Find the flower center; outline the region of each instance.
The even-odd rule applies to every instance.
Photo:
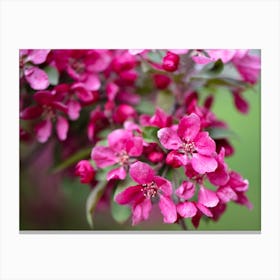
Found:
[[[83,62],[79,59],[76,60],[71,58],[70,60],[70,64],[75,71],[79,74],[83,73],[85,70],[85,66]]]
[[[142,184],[142,187],[141,191],[142,191],[144,196],[147,198],[155,197],[156,196],[158,192],[158,188],[156,184],[153,182],[146,184]]]
[[[195,151],[196,153],[196,150],[194,142],[190,141],[191,140],[186,140],[182,145],[179,150],[180,153],[185,154],[189,156],[191,156]]]
[[[43,114],[43,118],[45,118],[54,119],[55,117],[55,113],[52,107],[48,105],[44,105],[42,106],[44,111]]]
[[[123,166],[124,165],[128,165],[129,163],[129,156],[126,151],[122,151],[118,154],[119,160],[119,164]]]

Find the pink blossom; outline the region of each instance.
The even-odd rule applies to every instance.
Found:
[[[32,89],[38,90],[42,90],[46,89],[49,85],[49,81],[48,76],[45,71],[44,71],[37,67],[33,66],[31,67],[25,68],[24,71],[25,78],[29,84]]]
[[[136,116],[137,115],[135,110],[132,106],[125,104],[120,104],[116,109],[113,115],[113,119],[116,123],[121,124],[125,122],[126,120],[130,119],[134,119]]]
[[[67,106],[61,102],[61,98],[57,92],[56,93],[56,87],[53,92],[47,91],[38,91],[32,96],[37,103],[37,105],[31,106],[24,109],[20,114],[21,119],[28,120],[37,118],[41,116],[43,117],[43,121],[42,121],[35,126],[35,131],[37,139],[41,144],[47,141],[51,135],[52,129],[52,121],[56,121],[56,129],[58,137],[63,142],[67,137],[69,126],[68,121],[58,112],[67,114],[68,110]]]
[[[172,125],[172,116],[169,115],[164,112],[161,108],[157,107],[154,115],[153,116],[147,115],[141,115],[140,120],[141,125],[146,126],[153,126],[161,128],[168,127]]]
[[[82,160],[78,162],[75,168],[75,175],[80,177],[80,182],[86,184],[90,183],[93,179],[95,174],[95,170],[94,169],[88,160]]]
[[[169,150],[173,150],[173,156],[176,156],[176,162],[180,161],[182,164],[180,165],[185,165],[190,162],[195,171],[201,174],[208,172],[213,172],[217,167],[217,162],[215,158],[216,153],[215,150],[216,148],[214,140],[210,138],[208,132],[200,132],[200,119],[196,114],[192,113],[191,115],[183,117],[179,122],[178,129],[168,128],[163,128],[158,131],[158,137],[163,147]]]
[[[118,164],[119,167],[110,171],[107,175],[107,180],[114,179],[118,179],[122,180],[125,179],[128,168],[131,163],[131,157],[137,157],[141,155],[143,151],[143,141],[142,137],[134,136],[131,131],[129,131],[122,129],[118,129],[111,132],[108,136],[108,141],[109,147],[99,146],[95,146],[92,151],[91,156],[95,162],[98,167],[101,168],[113,165]]]
[[[174,203],[171,198],[172,190],[172,186],[170,182],[164,178],[156,175],[154,170],[147,164],[142,162],[138,161],[131,165],[130,172],[131,177],[138,185],[128,187],[123,191],[116,196],[115,201],[120,204],[127,204],[132,206],[132,224],[135,225],[144,220],[147,220],[151,211],[152,207],[152,200],[157,197],[159,198],[159,207],[164,218],[164,223],[174,223],[177,219],[176,207]]]

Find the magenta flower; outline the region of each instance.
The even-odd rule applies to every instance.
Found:
[[[172,186],[170,182],[164,178],[156,175],[154,171],[148,164],[138,161],[131,165],[130,172],[131,177],[138,185],[134,186],[130,186],[116,196],[115,201],[121,205],[125,205],[127,204],[132,206],[132,224],[135,225],[144,220],[147,220],[150,214],[152,207],[152,200],[158,198],[159,198],[159,207],[164,218],[164,223],[174,223],[177,219],[176,207],[174,203],[171,198],[172,190]]]
[[[197,172],[201,174],[208,172],[213,172],[217,167],[217,162],[215,158],[216,152],[215,153],[216,147],[214,140],[209,136],[208,132],[200,132],[200,118],[195,114],[193,113],[190,115],[182,118],[179,123],[178,128],[171,127],[163,128],[158,131],[158,137],[163,147],[169,150],[173,150],[172,155],[176,161],[176,165],[186,165],[189,161],[192,165],[193,169]],[[168,163],[172,165],[172,158],[170,158]]]
[[[88,160],[82,160],[78,162],[75,168],[75,175],[80,177],[80,182],[85,184],[90,183],[93,179],[95,174],[95,170],[94,169]]]
[[[36,66],[33,65],[36,65],[41,64],[45,62],[50,51],[51,50],[20,50],[20,67],[22,70],[21,75],[23,75],[28,83],[29,83],[30,87],[35,90],[42,90],[46,89],[49,85],[49,81],[48,76],[45,71]]]
[[[56,121],[56,130],[58,137],[63,142],[67,137],[69,126],[68,121],[61,115],[57,113],[60,112],[67,114],[68,109],[66,105],[61,102],[59,94],[58,95],[55,90],[53,92],[49,91],[39,91],[32,96],[37,103],[37,105],[31,106],[24,109],[20,114],[21,119],[28,120],[37,118],[41,116],[43,120],[35,126],[35,131],[37,139],[40,143],[44,143],[48,140],[51,135],[52,131],[52,121]]]
[[[141,125],[146,126],[153,126],[161,128],[168,127],[172,125],[172,116],[166,114],[161,108],[157,107],[154,115],[153,116],[147,115],[145,114],[141,115],[140,120]]]
[[[99,146],[94,147],[91,154],[92,159],[96,162],[97,167],[102,168],[113,165],[118,164],[119,167],[110,171],[107,175],[107,180],[115,179],[119,179],[121,180],[125,179],[128,169],[131,163],[131,157],[137,157],[141,155],[143,150],[143,141],[142,137],[134,136],[131,131],[129,131],[122,129],[118,129],[111,132],[108,136],[108,141],[109,147]]]

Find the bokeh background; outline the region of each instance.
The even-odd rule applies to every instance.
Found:
[[[20,144],[21,159],[20,164],[20,230],[90,230],[86,217],[85,204],[90,191],[89,187],[80,183],[78,178],[63,176],[70,174],[61,173],[53,174],[46,163],[52,161],[51,149],[53,144],[51,140],[45,148],[41,149],[40,145],[36,148],[23,143]],[[253,205],[253,210],[249,210],[245,207],[230,202],[227,209],[218,222],[202,220],[198,230],[220,230],[224,231],[231,230],[261,230],[261,133],[260,128],[261,106],[260,83],[251,90],[247,90],[244,94],[250,105],[250,109],[247,115],[240,114],[234,107],[232,95],[226,89],[220,89],[216,94],[216,98],[213,109],[218,118],[226,121],[231,129],[238,135],[230,140],[235,148],[235,154],[225,160],[231,168],[241,173],[243,177],[248,179],[250,184],[248,196]],[[122,224],[118,224],[111,216],[110,211],[105,211],[101,208],[97,209],[94,216],[95,230],[181,230],[177,224],[171,225],[163,224],[159,211],[154,207],[150,220],[134,227],[131,226],[131,219]],[[189,229],[194,230],[190,220],[186,220]]]

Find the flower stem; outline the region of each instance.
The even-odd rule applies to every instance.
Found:
[[[178,224],[181,226],[182,230],[186,230],[184,231],[188,230],[188,228],[186,224],[184,219],[183,218],[179,218],[178,220]]]

